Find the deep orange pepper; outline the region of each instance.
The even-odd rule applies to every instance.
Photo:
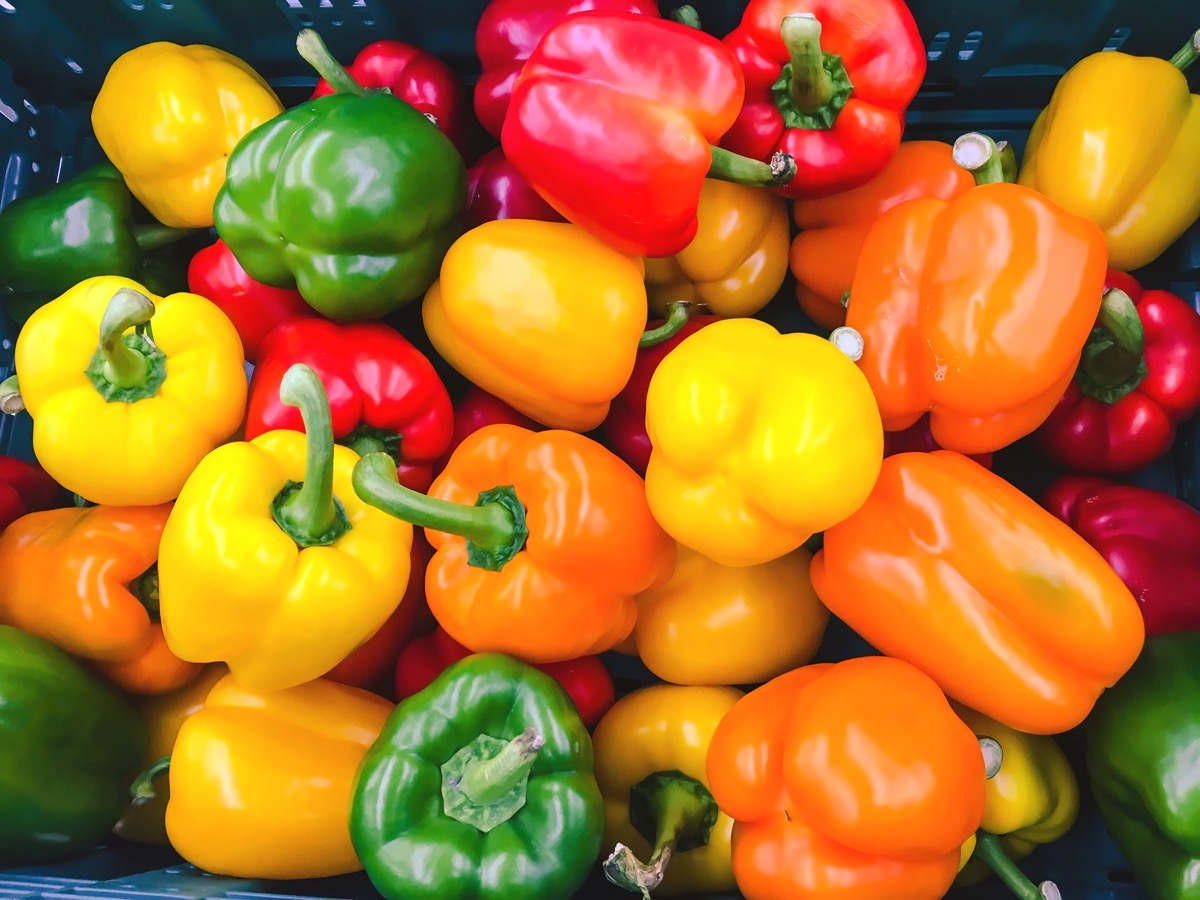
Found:
[[[930,676],[950,697],[1014,729],[1033,734],[1056,734],[1076,726],[1084,719],[1103,690],[1113,685],[1133,663],[1143,645],[1144,629],[1140,609],[1130,592],[1101,556],[1067,526],[1000,477],[955,452],[903,453],[885,459],[873,493],[856,514],[824,532],[824,545],[810,566],[813,584],[825,605],[882,653],[908,661]]]
[[[739,890],[749,900],[777,900],[784,897],[811,900],[875,900],[882,897],[934,900],[945,895],[958,871],[962,845],[981,824],[985,802],[985,764],[976,736],[955,715],[943,694],[929,678],[905,662],[884,657],[866,657],[833,664],[812,665],[782,675],[745,696],[723,717],[710,743],[706,766],[710,789],[721,810],[735,820],[732,839],[733,867]]]
[[[796,279],[796,297],[803,311],[820,326],[829,329],[845,324],[846,310],[841,297],[850,290],[860,252],[867,233],[881,214],[904,201],[922,197],[933,197],[950,200],[974,186],[972,175],[953,161],[951,145],[938,141],[921,140],[901,143],[893,157],[880,174],[862,186],[831,196],[809,200],[796,200],[793,206],[794,221],[801,231],[791,243],[790,268]]]

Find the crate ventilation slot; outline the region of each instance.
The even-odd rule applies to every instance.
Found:
[[[8,0],[0,0],[0,11],[8,13],[15,13],[16,11],[15,6]]]
[[[970,59],[974,56],[982,41],[983,31],[974,30],[967,33],[957,53],[958,59],[965,61]]]
[[[927,51],[927,59],[930,61],[936,61],[941,58],[948,43],[950,38],[950,32],[946,31],[941,31],[934,35]]]
[[[1131,28],[1124,26],[1115,29],[1102,49],[1105,51],[1113,51],[1118,49],[1127,41],[1131,34]]]

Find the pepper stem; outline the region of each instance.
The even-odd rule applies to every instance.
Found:
[[[701,29],[701,21],[697,11],[692,5],[683,5],[674,9],[668,14],[668,18],[678,23],[697,30]]]
[[[1003,157],[996,143],[988,136],[978,132],[972,132],[960,136],[953,145],[952,158],[957,165],[971,173],[977,186],[1003,182],[1005,178]]]
[[[1183,71],[1192,65],[1200,56],[1200,30],[1196,30],[1191,37],[1189,43],[1176,52],[1170,60],[1170,64]]]
[[[667,310],[668,314],[663,324],[655,328],[647,330],[642,334],[638,344],[639,349],[649,348],[666,341],[677,335],[689,320],[692,312],[692,304],[688,301],[675,301],[668,304]]]
[[[160,598],[157,562],[131,583],[129,587],[130,592],[146,610],[153,622],[160,622]]]
[[[25,409],[24,401],[20,391],[18,376],[14,374],[0,382],[0,413],[8,415],[15,415]]]
[[[774,153],[769,163],[754,160],[719,147],[711,146],[711,162],[707,177],[719,180],[751,186],[766,187],[782,187],[790,183],[797,173],[797,167],[793,157],[780,151]]]
[[[1116,288],[1109,288],[1103,296],[1095,328],[1084,346],[1077,373],[1077,381],[1085,394],[1106,403],[1113,403],[1133,390],[1147,373],[1144,355],[1144,330],[1135,304],[1128,294]]]
[[[984,830],[978,830],[976,846],[973,856],[986,864],[1019,900],[1061,900],[1061,894],[1055,882],[1045,881],[1036,886],[1025,876],[1008,856],[997,836]]]
[[[494,803],[514,789],[529,773],[544,742],[544,737],[531,727],[506,744],[499,754],[487,760],[475,760],[467,766],[459,783],[459,790],[472,802],[479,805]]]
[[[141,292],[128,288],[120,288],[108,303],[99,327],[99,352],[103,358],[102,374],[109,383],[120,389],[136,388],[146,383],[151,369],[150,363],[144,354],[128,346],[123,339],[124,333],[133,327],[146,325],[154,315],[155,305]]]
[[[502,569],[522,548],[528,535],[524,509],[511,486],[497,487],[479,494],[475,507],[465,506],[425,495],[398,484],[395,462],[385,453],[371,453],[361,459],[354,468],[352,481],[356,494],[366,503],[388,514],[417,526],[458,535],[467,539],[468,564],[495,571]]]
[[[337,93],[346,93],[364,95],[368,93],[367,89],[357,82],[336,59],[329,50],[317,31],[306,27],[298,33],[296,41],[297,51]]]
[[[156,223],[136,226],[131,230],[139,248],[143,251],[150,251],[172,243],[199,232],[204,229],[179,228]]]
[[[1000,155],[1003,177],[1003,181],[1007,183],[1016,183],[1018,178],[1018,165],[1015,151],[1009,141],[1000,141],[995,144]]]
[[[786,15],[781,22],[780,33],[791,59],[791,75],[789,93],[793,103],[799,111],[811,112],[827,105],[834,94],[833,79],[824,66],[825,55],[820,45],[822,30],[821,22],[811,13]]]
[[[171,762],[171,756],[169,755],[156,760],[140,773],[130,786],[129,794],[132,805],[137,806],[143,805],[153,799],[157,795],[153,784],[154,780],[168,770]]]
[[[847,356],[853,362],[859,361],[865,351],[865,339],[858,330],[850,326],[840,326],[832,331],[829,336],[830,342]]]

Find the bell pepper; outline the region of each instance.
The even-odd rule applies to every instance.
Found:
[[[55,508],[62,505],[65,498],[62,488],[50,478],[40,466],[14,457],[0,456],[0,534],[4,531],[10,524],[28,513]]]
[[[269,287],[250,278],[226,244],[220,240],[194,254],[187,271],[188,290],[212,301],[232,322],[241,339],[246,360],[252,364],[258,364],[263,341],[274,328],[292,319],[315,316],[315,312],[304,301],[298,291]]]
[[[424,690],[449,666],[472,655],[471,651],[457,642],[439,627],[434,632],[411,640],[400,653],[395,666],[395,700],[400,701]],[[554,678],[569,695],[585,727],[592,729],[613,704],[615,697],[613,680],[597,656],[586,656],[570,661],[540,664],[532,666]]]
[[[514,87],[500,138],[506,155],[543,198],[562,215],[621,252],[648,257],[668,257],[686,249],[698,232],[697,211],[705,176],[751,185],[773,186],[787,183],[795,174],[795,161],[781,152],[764,164],[713,146],[736,119],[743,95],[743,79],[733,54],[715,38],[686,25],[642,15],[588,11],[569,16],[550,27],[527,60]]]
[[[350,820],[353,844],[375,888],[388,900],[471,900],[482,897],[519,897],[523,900],[563,900],[585,881],[599,850],[604,823],[603,803],[592,770],[591,740],[568,697],[552,678],[509,657],[482,653],[454,664],[424,691],[403,701],[391,714],[381,736],[365,756],[357,778]]]
[[[447,448],[453,428],[453,411],[450,397],[430,361],[393,328],[377,322],[343,325],[319,319],[300,319],[279,325],[262,345],[261,357],[250,384],[245,434],[248,441],[274,429],[304,430],[300,410],[280,400],[279,384],[291,366],[302,362],[318,374],[329,398],[335,439],[361,454],[384,449],[398,461],[401,482],[418,490],[427,490],[432,480],[432,464]]]
[[[1200,172],[1194,164],[1196,146],[1200,143],[1200,95],[1190,94],[1185,70],[1200,57],[1199,31],[1169,60],[1133,56],[1117,51],[1093,53],[1074,65],[1059,81],[1049,103],[1033,124],[1023,159],[1019,182],[1043,193],[1069,211],[1088,217],[1105,231],[1110,266],[1128,271],[1151,263],[1200,216]]]
[[[971,455],[995,451],[1030,433],[1048,417],[1072,378],[1100,306],[1105,270],[1105,243],[1098,227],[1027,188],[1007,183],[989,183],[1001,176],[1001,157],[991,139],[974,132],[959,139],[954,152],[961,165],[974,165],[979,185],[953,199],[918,198],[896,206],[879,217],[864,241],[850,296],[845,327],[861,335],[866,347],[859,363],[874,391],[886,431],[904,430],[929,411],[932,437],[944,448]]]
[[[1110,270],[1097,324],[1085,344],[1080,364],[1063,397],[1037,433],[1039,445],[1048,457],[1076,472],[1126,474],[1146,466],[1166,454],[1175,440],[1176,426],[1200,412],[1200,315],[1188,302],[1166,291],[1145,291],[1130,275]]]
[[[708,326],[688,337],[661,362],[651,379],[646,404],[646,427],[653,448],[646,473],[646,496],[655,518],[675,540],[724,566],[756,565],[781,557],[854,512],[869,495],[882,459],[882,427],[867,381],[838,347],[812,334],[782,334],[758,319],[727,319]]]
[[[216,198],[214,213],[218,233],[251,278],[274,287],[299,290],[306,302],[321,314],[341,322],[380,318],[422,295],[436,277],[444,253],[460,232],[466,188],[465,166],[451,142],[423,114],[391,93],[367,90],[342,69],[313,31],[304,29],[296,41],[300,52],[338,92],[302,103],[248,134],[229,157],[227,179]]]
[[[368,89],[385,89],[422,113],[449,139],[464,160],[472,157],[472,125],[468,104],[458,77],[450,67],[437,57],[413,45],[395,40],[380,40],[365,46],[345,70],[357,83]],[[322,76],[309,99],[335,94],[335,88]]]
[[[138,761],[147,743],[146,730],[134,709],[116,690],[52,644],[16,628],[0,625],[0,794],[0,867],[37,863],[85,850],[104,837],[121,815],[128,772]]]
[[[164,225],[179,227],[208,227],[213,225],[213,202],[225,179],[227,159],[243,137],[284,110],[269,84],[246,62],[220,49],[203,45],[182,46],[162,41],[141,45],[121,54],[108,70],[91,110],[91,124],[100,147],[123,176],[134,196]]]
[[[933,438],[930,428],[929,415],[924,415],[915,424],[901,431],[884,432],[884,457],[906,452],[927,452],[942,449]],[[967,457],[987,468],[992,468],[993,453],[972,454]]]
[[[746,93],[738,118],[722,141],[722,146],[755,159],[767,159],[777,150],[794,156],[800,172],[783,193],[796,198],[827,196],[862,185],[882,171],[900,145],[905,111],[921,84],[926,71],[924,42],[904,0],[749,0],[739,26],[724,39],[745,74]]]
[[[979,743],[930,679],[906,663],[884,657],[868,657],[795,669],[746,695],[720,720],[707,756],[708,785],[721,810],[734,819],[731,860],[739,891],[749,900],[802,897],[812,900],[884,897],[935,898],[944,896],[958,869],[962,845],[981,824],[985,801],[985,771]]]
[[[24,629],[91,663],[124,690],[134,693],[162,694],[182,686],[198,674],[200,666],[179,659],[167,648],[158,614],[158,588],[156,566],[161,535],[171,507],[167,504],[153,507],[72,507],[33,513],[18,519],[0,537],[0,623]]]
[[[812,583],[825,606],[880,652],[909,662],[928,674],[951,698],[1014,729],[1034,734],[1055,734],[1079,725],[1099,696],[1131,666],[1143,642],[1144,629],[1135,599],[1099,554],[1069,528],[999,476],[951,451],[900,454],[886,459],[872,494],[854,515],[824,532],[824,544],[811,566]]]
[[[556,222],[565,221],[533,188],[506,157],[502,148],[497,147],[482,156],[467,172],[468,189],[464,220],[468,230],[489,221],[514,218]]]
[[[156,277],[153,250],[194,233],[188,230],[135,222],[130,191],[114,166],[103,162],[44,192],[15,200],[0,211],[0,296],[10,317],[21,326],[38,306],[62,294],[84,279],[99,275],[118,275],[144,281],[157,293],[164,293],[165,283]]]
[[[652,685],[623,696],[604,717],[593,734],[596,779],[605,802],[605,846],[614,848],[602,867],[609,881],[632,892],[665,896],[734,890],[730,843],[733,819],[719,810],[707,785],[706,758],[716,726],[744,694],[731,687]]]
[[[439,279],[426,295],[422,310],[426,333],[438,354],[473,383],[543,425],[588,432],[603,422],[611,401],[628,381],[646,320],[646,300],[642,260],[622,254],[574,225],[510,219],[486,223],[466,233],[447,252]]]
[[[19,334],[14,357],[20,383],[0,383],[0,408],[10,408],[1,395],[16,389],[33,420],[33,449],[40,464],[60,485],[96,504],[119,506],[152,506],[173,500],[202,457],[237,431],[244,414],[247,388],[242,347],[236,331],[221,311],[205,298],[184,292],[158,298],[137,282],[122,277],[98,276],[82,282],[35,311]]]
[[[1200,511],[1165,493],[1092,477],[1074,476],[1057,479],[1043,495],[1043,505],[1100,553],[1138,601],[1147,635],[1200,629],[1200,601],[1194,588],[1200,581]]]
[[[255,691],[274,691],[298,685],[323,675],[379,630],[395,610],[408,587],[412,527],[378,512],[357,499],[349,480],[358,455],[348,448],[334,445],[329,405],[318,375],[310,368],[298,363],[283,377],[279,391],[284,402],[301,408],[306,433],[278,429],[250,441],[226,444],[206,456],[186,483],[164,529],[159,556],[160,615],[168,646],[181,658],[195,662],[224,661],[241,684]]]
[[[665,585],[642,593],[637,597],[638,615],[633,634],[638,655],[649,670],[664,681],[686,685],[760,684],[811,661],[821,644],[829,616],[812,587],[808,574],[812,555],[803,547],[763,564],[740,567],[726,567],[680,545],[674,574]]]
[[[308,879],[361,871],[350,839],[350,809],[356,771],[386,722],[393,705],[372,693],[319,679],[270,693],[255,692],[228,674],[211,689],[200,710],[184,719],[170,755],[147,768],[130,789],[135,802],[155,797],[154,779],[168,771],[169,800],[164,823],[172,848],[190,863],[210,873],[250,879]]]
[[[790,269],[796,280],[796,296],[801,308],[810,319],[823,328],[832,329],[845,324],[846,312],[843,297],[848,294],[866,234],[879,216],[900,203],[920,197],[933,197],[950,201],[975,185],[970,173],[954,162],[951,145],[938,141],[904,141],[879,174],[861,186],[826,197],[797,200],[793,205],[793,215],[800,232],[792,242],[790,250]]]
[[[1200,708],[1195,701],[1200,694],[1200,633],[1179,633],[1153,636],[1129,673],[1101,699],[1085,727],[1087,768],[1095,798],[1108,830],[1126,857],[1141,889],[1153,900],[1190,900],[1196,896],[1196,874],[1200,867],[1200,817],[1197,813],[1200,787],[1195,777],[1197,756],[1200,752]]]
[[[542,426],[515,410],[507,404],[471,384],[454,407],[454,427],[449,446],[434,465],[435,476],[444,469],[453,453],[465,438],[486,425],[497,424],[512,424],[534,431],[543,430]]]
[[[171,754],[180,729],[186,719],[203,709],[205,700],[216,684],[228,674],[228,668],[220,664],[213,664],[206,667],[185,686],[166,694],[139,697],[137,708],[149,734],[148,747],[137,769],[138,774],[160,759]],[[165,846],[170,843],[164,824],[170,788],[160,782],[156,786],[154,797],[135,804],[131,799],[113,829],[115,835],[131,842]]]
[[[600,653],[619,644],[631,633],[636,616],[635,595],[667,580],[674,565],[674,546],[651,516],[642,480],[609,451],[584,436],[560,431],[533,433],[512,425],[491,425],[472,434],[462,443],[426,497],[396,483],[394,466],[385,454],[368,454],[354,469],[354,487],[362,501],[423,528],[435,551],[426,576],[426,595],[432,614],[451,637],[474,652],[500,651],[534,663],[557,662]]]

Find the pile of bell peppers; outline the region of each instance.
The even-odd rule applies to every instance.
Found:
[[[167,846],[204,871],[246,879],[309,879],[361,871],[388,900],[566,899],[591,879],[643,897],[736,891],[749,900],[926,900],[994,876],[1022,900],[1063,896],[1055,882],[1029,880],[1024,859],[1071,830],[1089,788],[1145,890],[1163,900],[1193,897],[1198,865],[1193,766],[1200,749],[1200,512],[1183,499],[1116,480],[1165,457],[1200,409],[1200,312],[1142,271],[1200,217],[1200,102],[1182,74],[1200,55],[1200,31],[1170,60],[1109,52],[1083,58],[1060,79],[1023,152],[976,131],[949,142],[904,139],[905,114],[926,76],[921,32],[903,0],[750,0],[729,35],[710,35],[693,9],[637,0],[490,0],[477,23],[474,104],[455,70],[426,50],[389,36],[340,62],[311,28],[296,35],[296,65],[311,73],[308,97],[288,107],[253,66],[218,47],[151,41],[113,59],[91,112],[103,161],[0,210],[0,304],[19,329],[0,412],[31,417],[34,462],[0,458],[0,865],[31,865],[85,851],[107,837]],[[1016,443],[1042,453],[1062,476],[1035,497],[1004,479]],[[830,659],[825,630],[834,616],[878,653]],[[796,301],[808,324],[781,334],[763,311]],[[1086,738],[1086,781],[1055,738],[1078,727]]]

